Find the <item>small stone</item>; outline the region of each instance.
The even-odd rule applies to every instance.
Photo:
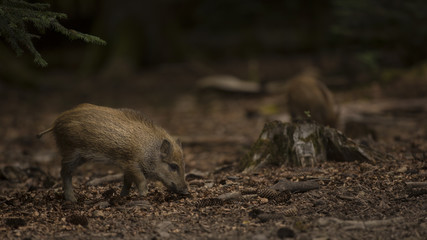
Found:
[[[92,215],[94,217],[104,217],[105,216],[103,211],[97,210],[95,210]]]
[[[159,231],[157,232],[161,238],[169,238],[170,236],[171,235],[167,232],[163,231]]]
[[[261,234],[257,234],[255,235],[254,235],[252,239],[255,240],[266,240],[269,239],[265,236],[267,235]]]
[[[97,204],[99,208],[104,209],[102,208],[106,208],[110,206],[110,203],[107,201],[102,201]]]
[[[236,191],[234,192],[226,193],[219,196],[217,197],[220,199],[225,201],[238,199],[242,197],[241,193]]]
[[[270,201],[266,198],[260,198],[261,203],[267,203]]]
[[[408,171],[408,167],[407,166],[404,166],[400,167],[400,168],[395,171],[399,173],[404,173]]]

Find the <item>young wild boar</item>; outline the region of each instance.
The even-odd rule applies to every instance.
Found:
[[[182,148],[179,143],[164,130],[142,116],[139,112],[128,109],[116,109],[88,104],[82,104],[61,114],[55,121],[52,127],[37,135],[39,138],[46,133],[53,131],[56,142],[62,157],[62,165],[61,174],[65,199],[75,203],[76,199],[73,193],[72,180],[72,174],[75,169],[82,164],[89,161],[102,161],[111,163],[121,168],[124,173],[124,184],[121,192],[122,196],[128,195],[133,182],[140,195],[144,196],[148,192],[146,179],[160,180],[169,190],[183,194],[187,194],[187,186],[184,179],[184,160]]]
[[[299,119],[307,118],[307,114],[311,116],[312,119],[321,124],[336,127],[338,118],[338,114],[335,108],[335,102],[332,94],[326,86],[322,82],[317,79],[317,70],[313,68],[307,68],[304,72],[292,79],[287,83],[286,92],[288,109],[291,115],[293,121]]]

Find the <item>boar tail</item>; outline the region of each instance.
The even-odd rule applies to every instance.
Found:
[[[39,139],[45,134],[52,131],[53,129],[53,127],[50,128],[37,134],[36,137]]]

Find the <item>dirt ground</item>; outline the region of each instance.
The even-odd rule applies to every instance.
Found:
[[[80,78],[62,73],[49,74],[45,82],[31,88],[25,88],[0,84],[0,213],[0,239],[258,239],[427,239],[427,188],[411,183],[427,183],[427,112],[425,106],[410,112],[406,107],[391,111],[368,111],[363,115],[369,119],[369,131],[357,129],[350,133],[358,135],[355,140],[383,153],[385,157],[376,164],[361,162],[326,162],[312,168],[269,167],[255,173],[242,173],[237,170],[238,161],[245,155],[258,136],[265,122],[274,119],[287,119],[286,111],[282,107],[282,95],[250,95],[198,92],[194,82],[204,75],[191,65],[172,65],[139,72],[123,72],[124,76],[107,74],[89,78]],[[118,107],[134,108],[143,112],[173,135],[183,139],[188,183],[190,187],[190,196],[181,196],[170,193],[157,183],[150,183],[148,197],[139,197],[134,189],[129,197],[120,197],[120,171],[109,166],[87,165],[80,167],[73,179],[78,202],[73,204],[63,200],[60,177],[60,159],[52,136],[45,136],[39,140],[34,135],[48,127],[59,113],[83,102]],[[375,95],[377,87],[335,93],[343,111],[347,113],[359,108],[377,106],[388,99]],[[283,197],[276,197],[266,189],[284,178],[294,182],[315,181],[319,188],[303,192],[291,192]],[[104,176],[117,176],[111,181],[106,180]],[[223,72],[233,67],[222,65]],[[101,184],[91,184],[93,180],[101,180]]]

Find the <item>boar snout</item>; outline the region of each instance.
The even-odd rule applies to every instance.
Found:
[[[178,186],[174,183],[171,183],[171,185],[170,190],[171,190],[176,193],[183,195],[189,195],[188,188],[186,184],[183,184],[183,186],[177,187]]]

